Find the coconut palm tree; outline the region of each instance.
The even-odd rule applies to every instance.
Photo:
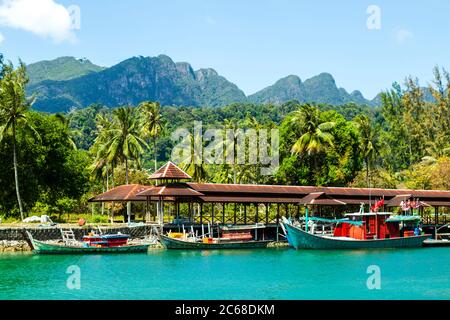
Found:
[[[26,74],[26,67],[21,61],[19,66],[16,70],[11,63],[2,66],[2,78],[0,81],[0,143],[4,139],[6,135],[11,134],[13,147],[13,161],[16,193],[21,219],[24,220],[24,213],[19,184],[18,171],[17,148],[17,130],[20,128],[32,132],[34,136],[40,139],[39,135],[28,120],[27,113],[32,105],[32,101],[28,100],[25,93],[25,87],[28,82],[28,78]]]
[[[163,131],[163,117],[161,113],[160,106],[159,102],[142,102],[139,106],[139,108],[143,114],[141,132],[142,137],[152,139],[153,143],[154,162],[155,172],[157,169],[157,140]]]
[[[95,159],[91,167],[91,175],[94,180],[102,180],[106,177],[108,183],[109,173],[111,167],[112,182],[112,186],[114,187],[114,168],[115,164],[114,162],[110,163],[107,159],[107,154],[108,132],[112,126],[112,118],[106,115],[102,114],[98,114],[96,117],[96,137],[93,145],[90,151],[95,155]],[[106,188],[108,191],[109,184],[109,182]]]
[[[100,142],[102,143],[98,153],[99,157],[105,157],[107,162],[111,164],[113,169],[116,163],[123,162],[125,163],[125,176],[126,184],[129,184],[129,161],[136,161],[138,168],[140,165],[140,157],[144,151],[144,148],[148,148],[147,144],[141,137],[139,123],[136,116],[135,109],[128,107],[121,107],[113,110],[113,123],[106,131],[102,133]],[[128,222],[130,222],[131,210],[131,203],[127,202],[127,210]]]
[[[113,110],[113,125],[105,133],[105,143],[100,153],[105,152],[106,158],[109,163],[113,163],[124,162],[126,171],[126,184],[129,184],[128,173],[129,169],[128,165],[130,160],[135,160],[139,167],[140,157],[144,151],[144,148],[148,148],[147,143],[140,137],[140,129],[134,109],[130,107],[121,107]]]
[[[376,133],[374,129],[368,116],[366,115],[358,115],[354,120],[355,124],[359,131],[359,147],[363,156],[366,172],[366,178],[367,186],[370,187],[369,182],[370,170],[371,164],[374,158],[376,149]]]
[[[232,180],[235,185],[237,182],[237,170],[238,154],[237,156],[238,150],[238,140],[243,134],[242,130],[239,130],[239,126],[236,119],[224,119],[224,126],[226,130],[230,130],[232,133],[232,140],[225,139],[225,157],[228,158],[228,155],[233,155],[232,164]],[[222,175],[222,179],[227,179],[228,173],[224,173],[224,175]],[[224,169],[227,169],[228,164],[224,165]]]
[[[306,155],[310,156],[313,162],[314,171],[317,173],[318,169],[318,155],[326,151],[328,147],[333,147],[333,142],[334,138],[331,132],[335,126],[335,122],[326,122],[321,119],[319,109],[306,103],[298,110],[294,112],[291,121],[292,128],[300,134],[300,136],[293,145],[291,149],[291,154],[302,155]],[[311,169],[311,179],[313,177]]]
[[[70,129],[70,123],[68,118],[64,115],[60,113],[58,113],[54,115],[56,119],[61,125],[66,132],[68,133],[68,137],[67,141],[71,146],[74,150],[78,150],[75,142],[74,137],[79,136],[77,137],[81,136],[81,131],[77,130]]]
[[[189,140],[190,148],[190,153],[185,159],[181,159],[180,163],[183,167],[183,170],[187,173],[192,177],[193,181],[198,182],[207,181],[208,174],[204,163],[195,152],[195,148],[196,142],[201,141],[199,134],[195,137],[191,133],[185,138]]]

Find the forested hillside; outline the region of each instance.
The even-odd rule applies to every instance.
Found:
[[[435,80],[429,89],[433,96],[432,102],[425,97],[416,80],[409,78],[402,85],[396,84],[380,96],[381,106],[377,108],[349,103],[339,105],[325,104],[310,104],[300,101],[291,101],[280,104],[235,103],[220,107],[187,107],[164,106],[152,101],[142,101],[135,105],[129,104],[112,109],[101,104],[95,104],[67,113],[50,114],[34,111],[24,91],[27,81],[26,67],[2,64],[0,84],[0,168],[0,215],[18,217],[22,210],[24,214],[41,213],[88,212],[87,200],[90,196],[124,183],[149,183],[148,174],[169,159],[174,143],[170,138],[173,130],[185,128],[191,131],[194,121],[201,121],[204,128],[249,129],[279,129],[280,143],[280,167],[274,175],[261,175],[259,165],[249,165],[180,163],[196,181],[235,183],[345,186],[430,189],[450,189],[450,76],[445,70],[435,69]]]

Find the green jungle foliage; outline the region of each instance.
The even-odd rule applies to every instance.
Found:
[[[450,189],[450,76],[446,71],[435,68],[435,80],[429,89],[433,96],[432,101],[425,96],[416,79],[407,78],[403,86],[395,83],[391,89],[381,94],[381,107],[377,108],[349,103],[339,105],[323,104],[310,104],[295,100],[280,104],[235,103],[222,107],[189,107],[161,106],[156,102],[142,101],[135,105],[110,109],[98,103],[63,114],[49,114],[31,110],[32,101],[25,98],[25,86],[28,81],[23,64],[17,67],[2,62],[0,85],[0,215],[4,217],[20,217],[21,212],[27,215],[36,214],[64,215],[89,213],[91,209],[86,203],[90,197],[120,184],[129,183],[151,184],[147,175],[170,158],[173,146],[171,135],[176,129],[183,128],[190,130],[189,143],[196,141],[191,131],[196,120],[202,122],[204,128],[248,129],[279,128],[280,144],[280,167],[273,176],[260,175],[260,165],[218,165],[187,163],[180,164],[197,181],[232,183],[260,183],[306,185],[436,189]]]

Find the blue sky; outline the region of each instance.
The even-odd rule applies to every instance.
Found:
[[[110,66],[132,56],[154,56],[160,54],[167,54],[175,61],[185,61],[191,63],[194,69],[212,67],[229,80],[237,84],[247,94],[253,93],[290,74],[295,74],[304,80],[321,72],[329,72],[335,77],[337,85],[350,91],[358,89],[368,98],[372,98],[381,90],[388,88],[393,81],[401,81],[408,75],[417,76],[425,86],[432,78],[432,68],[437,64],[450,69],[450,21],[447,16],[450,11],[450,1],[442,0],[412,1],[348,0],[344,1],[304,0],[235,0],[148,1],[140,0],[115,1],[105,0],[34,0],[33,4],[41,2],[50,7],[54,3],[65,6],[78,5],[81,13],[80,29],[63,32],[64,24],[61,20],[37,17],[34,26],[26,16],[22,22],[16,14],[11,18],[0,10],[0,52],[14,61],[19,57],[27,63],[55,58],[64,55],[89,58],[92,62],[104,66]],[[381,30],[368,30],[366,23],[369,16],[366,11],[369,5],[377,5],[381,10]],[[35,13],[45,7],[22,9],[27,14]],[[39,28],[43,24],[39,19],[46,20],[45,29]]]

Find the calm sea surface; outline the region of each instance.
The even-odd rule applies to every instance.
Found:
[[[152,251],[146,254],[67,256],[21,254],[0,254],[0,299],[450,299],[450,248],[427,248],[421,249],[354,251],[296,251],[292,249],[281,249],[226,251]],[[372,265],[378,266],[381,273],[381,290],[368,290],[367,279],[372,275],[367,273],[367,268]],[[66,284],[70,275],[65,273],[70,266],[78,266],[80,271],[80,289],[69,289]]]

